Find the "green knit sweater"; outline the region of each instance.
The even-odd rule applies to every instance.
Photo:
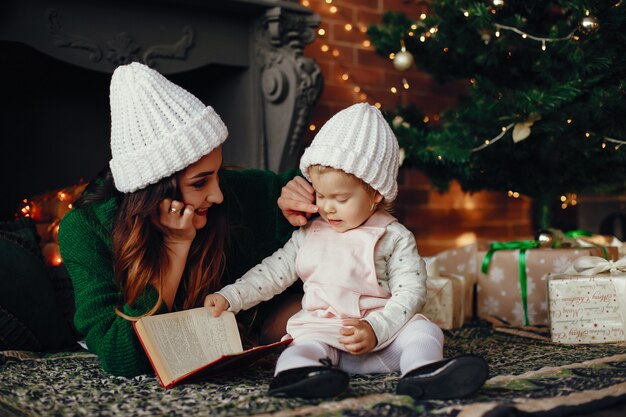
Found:
[[[71,211],[63,218],[59,231],[59,241],[62,257],[74,287],[76,308],[74,323],[78,331],[85,337],[88,348],[98,356],[104,369],[115,375],[132,376],[153,371],[130,323],[117,315],[114,310],[122,304],[122,297],[114,279],[111,246],[112,222],[118,206],[118,198],[113,198],[104,202],[92,203]],[[227,264],[222,281],[224,285],[233,281],[284,244],[289,238],[293,229],[283,217],[276,203],[281,187],[296,174],[292,171],[279,176],[268,171],[251,170],[245,171],[224,171],[220,175],[221,187],[224,194],[224,204],[232,242],[226,254]],[[139,296],[133,306],[122,305],[123,312],[132,316],[141,315],[154,306],[158,297],[155,289],[150,287]],[[158,313],[168,312],[164,304]]]

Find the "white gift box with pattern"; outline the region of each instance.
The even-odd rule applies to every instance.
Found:
[[[592,256],[586,256],[577,259],[566,274],[548,275],[548,291],[551,337],[553,342],[568,344],[601,343],[618,342],[625,341],[626,309],[626,256],[615,262]]]

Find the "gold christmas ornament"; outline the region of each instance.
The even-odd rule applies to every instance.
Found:
[[[395,68],[399,71],[405,71],[409,69],[413,65],[414,61],[413,55],[403,47],[401,51],[397,52],[393,60],[393,64]]]
[[[537,241],[540,248],[548,248],[552,247],[554,240],[554,234],[549,230],[545,229],[543,230],[539,230],[535,236],[535,240]]]
[[[580,32],[586,35],[590,34],[598,30],[600,25],[599,24],[599,20],[595,17],[590,15],[582,18],[579,24],[579,28]]]

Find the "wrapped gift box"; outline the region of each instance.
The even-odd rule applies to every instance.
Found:
[[[439,271],[459,273],[465,275],[469,282],[476,282],[477,288],[476,311],[479,317],[494,316],[515,325],[525,325],[519,273],[519,250],[498,250],[493,255],[486,275],[479,271],[489,246],[485,241],[449,250],[436,255]],[[551,273],[564,273],[576,258],[587,255],[603,256],[604,249],[597,247],[554,249],[530,249],[526,250],[527,310],[530,324],[548,324],[547,299],[547,287],[546,274]],[[618,254],[616,247],[606,247],[610,259],[616,259]],[[465,304],[466,317],[472,313],[471,298],[470,302]]]
[[[423,315],[443,329],[451,329],[453,326],[453,319],[454,291],[452,281],[444,278],[428,277],[427,284],[427,297],[426,302],[421,312]]]
[[[460,328],[464,322],[464,315],[465,295],[467,284],[467,279],[461,275],[443,273],[439,272],[438,262],[435,257],[425,257],[428,278],[427,283],[427,301],[421,313],[439,326],[444,329],[449,329]]]
[[[494,253],[487,274],[478,273],[477,282],[477,312],[480,317],[494,316],[505,320],[513,325],[525,325],[520,281],[519,260],[520,250],[501,250]],[[583,248],[555,249],[550,248],[540,249],[530,249],[526,251],[526,280],[528,324],[537,325],[548,325],[547,296],[547,274],[555,274],[562,273],[569,269],[574,261],[581,256],[603,256],[604,252],[602,248],[594,247]],[[617,259],[617,248],[606,248],[611,259]],[[477,255],[478,259],[482,262],[488,250],[478,250]]]
[[[477,273],[477,244],[472,244],[459,248],[455,248],[441,252],[433,258],[437,261],[433,263],[433,276],[452,276],[461,277],[463,282],[462,286],[463,290],[463,312],[464,320],[468,320],[474,317],[474,310],[473,306],[474,298],[474,291]],[[427,259],[427,267],[429,266]]]
[[[548,279],[549,314],[552,341],[565,344],[604,343],[625,341],[626,310],[626,272],[622,271],[615,273],[602,273],[590,276],[582,276],[569,273],[565,274],[549,274]]]

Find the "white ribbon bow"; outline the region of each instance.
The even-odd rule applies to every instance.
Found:
[[[623,257],[616,261],[608,260],[601,257],[593,256],[583,256],[576,259],[570,269],[572,273],[583,275],[594,275],[605,272],[610,272],[611,274],[620,273],[626,273],[626,256]]]

